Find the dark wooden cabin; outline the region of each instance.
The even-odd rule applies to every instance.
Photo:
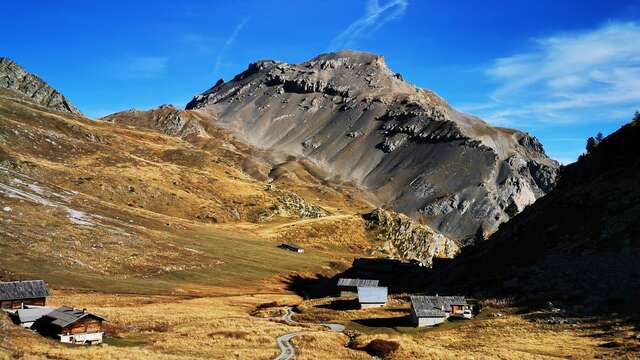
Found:
[[[0,282],[0,308],[5,309],[19,309],[24,305],[46,306],[46,298],[50,295],[46,283],[42,280],[31,280],[29,281]]]
[[[304,253],[304,248],[301,247],[295,244],[287,243],[283,243],[278,246],[280,248],[294,252],[300,253]]]
[[[66,306],[62,306],[44,316],[35,322],[34,327],[42,334],[59,338],[61,342],[72,343],[100,343],[102,340],[103,326],[104,318],[86,311],[85,309],[78,309]]]

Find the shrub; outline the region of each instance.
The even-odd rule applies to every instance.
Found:
[[[484,307],[503,308],[512,307],[514,303],[514,299],[512,298],[489,298],[481,301],[479,302],[479,306]]]
[[[247,338],[250,334],[248,332],[244,331],[214,331],[216,332],[209,333],[208,336],[213,338],[218,337],[222,337],[232,339],[243,339]]]
[[[389,358],[393,353],[399,349],[400,345],[398,342],[379,339],[374,339],[367,344],[362,350],[366,351],[369,355],[379,357],[385,359]]]

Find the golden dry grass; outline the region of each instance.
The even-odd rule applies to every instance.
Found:
[[[300,331],[305,333],[292,340],[298,354],[297,359],[370,359],[364,351],[346,348],[347,335],[329,332],[318,326],[294,326],[248,315],[260,304],[276,301],[277,305],[260,314],[280,314],[284,304],[304,303],[304,314],[313,311],[314,305],[321,305],[322,301],[306,302],[294,295],[278,294],[244,295],[195,298],[160,296],[144,296],[71,292],[57,290],[50,302],[55,305],[70,304],[87,308],[109,319],[109,335],[105,345],[90,347],[62,345],[11,324],[4,317],[0,323],[8,329],[6,341],[0,340],[0,358],[12,356],[27,359],[70,359],[81,357],[96,359],[271,359],[279,352],[274,339],[281,334]],[[423,330],[396,328],[359,327],[355,346],[362,349],[370,340],[381,339],[398,342],[400,347],[391,358],[396,359],[546,359],[569,358],[577,359],[610,358],[635,359],[638,354],[628,337],[630,329],[622,324],[614,335],[603,332],[600,327],[545,324],[528,320],[522,316],[507,312],[501,318],[485,315],[470,321],[460,321],[432,329]],[[345,323],[350,328],[354,328],[354,319],[370,319],[402,316],[398,311],[403,306],[397,305],[389,309],[335,311],[331,320]],[[614,336],[624,347],[610,348],[601,346],[613,340],[605,336]],[[310,316],[296,316],[296,319],[312,320]],[[332,317],[325,312],[317,321]]]
[[[452,321],[431,329],[414,329],[408,320],[409,305],[401,299],[392,299],[386,308],[378,309],[350,309],[334,310],[325,306],[340,299],[326,298],[306,301],[300,307],[302,314],[295,318],[305,321],[341,322],[357,333],[356,347],[363,348],[370,340],[381,339],[398,342],[401,346],[392,359],[544,359],[567,358],[581,359],[600,358],[617,359],[615,358],[634,359],[640,357],[640,341],[634,338],[633,326],[620,320],[592,319],[583,319],[577,324],[549,324],[532,320],[538,313],[518,315],[512,309],[500,310],[503,316],[495,317],[491,314],[499,311],[489,308],[472,320]],[[608,347],[609,343],[617,346]]]

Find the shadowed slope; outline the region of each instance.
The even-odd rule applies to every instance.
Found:
[[[640,266],[637,258],[640,253],[640,161],[640,119],[637,115],[635,120],[603,140],[592,153],[582,157],[563,171],[557,188],[503,226],[486,242],[467,249],[448,266],[438,271],[433,279],[442,279],[444,286],[462,289],[475,289],[488,295],[513,296],[522,299],[541,302],[549,300],[580,310],[603,310],[636,305],[640,294]]]

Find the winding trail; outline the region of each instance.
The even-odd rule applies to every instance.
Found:
[[[302,331],[282,335],[276,338],[277,344],[281,351],[281,353],[273,360],[290,360],[295,358],[295,349],[290,341],[295,337],[309,332]],[[289,306],[283,316],[278,319],[280,319],[291,325],[301,325],[305,324],[314,325],[320,325],[326,327],[331,331],[336,332],[342,332],[345,330],[345,326],[340,324],[324,323],[301,323],[292,319],[293,311]]]

